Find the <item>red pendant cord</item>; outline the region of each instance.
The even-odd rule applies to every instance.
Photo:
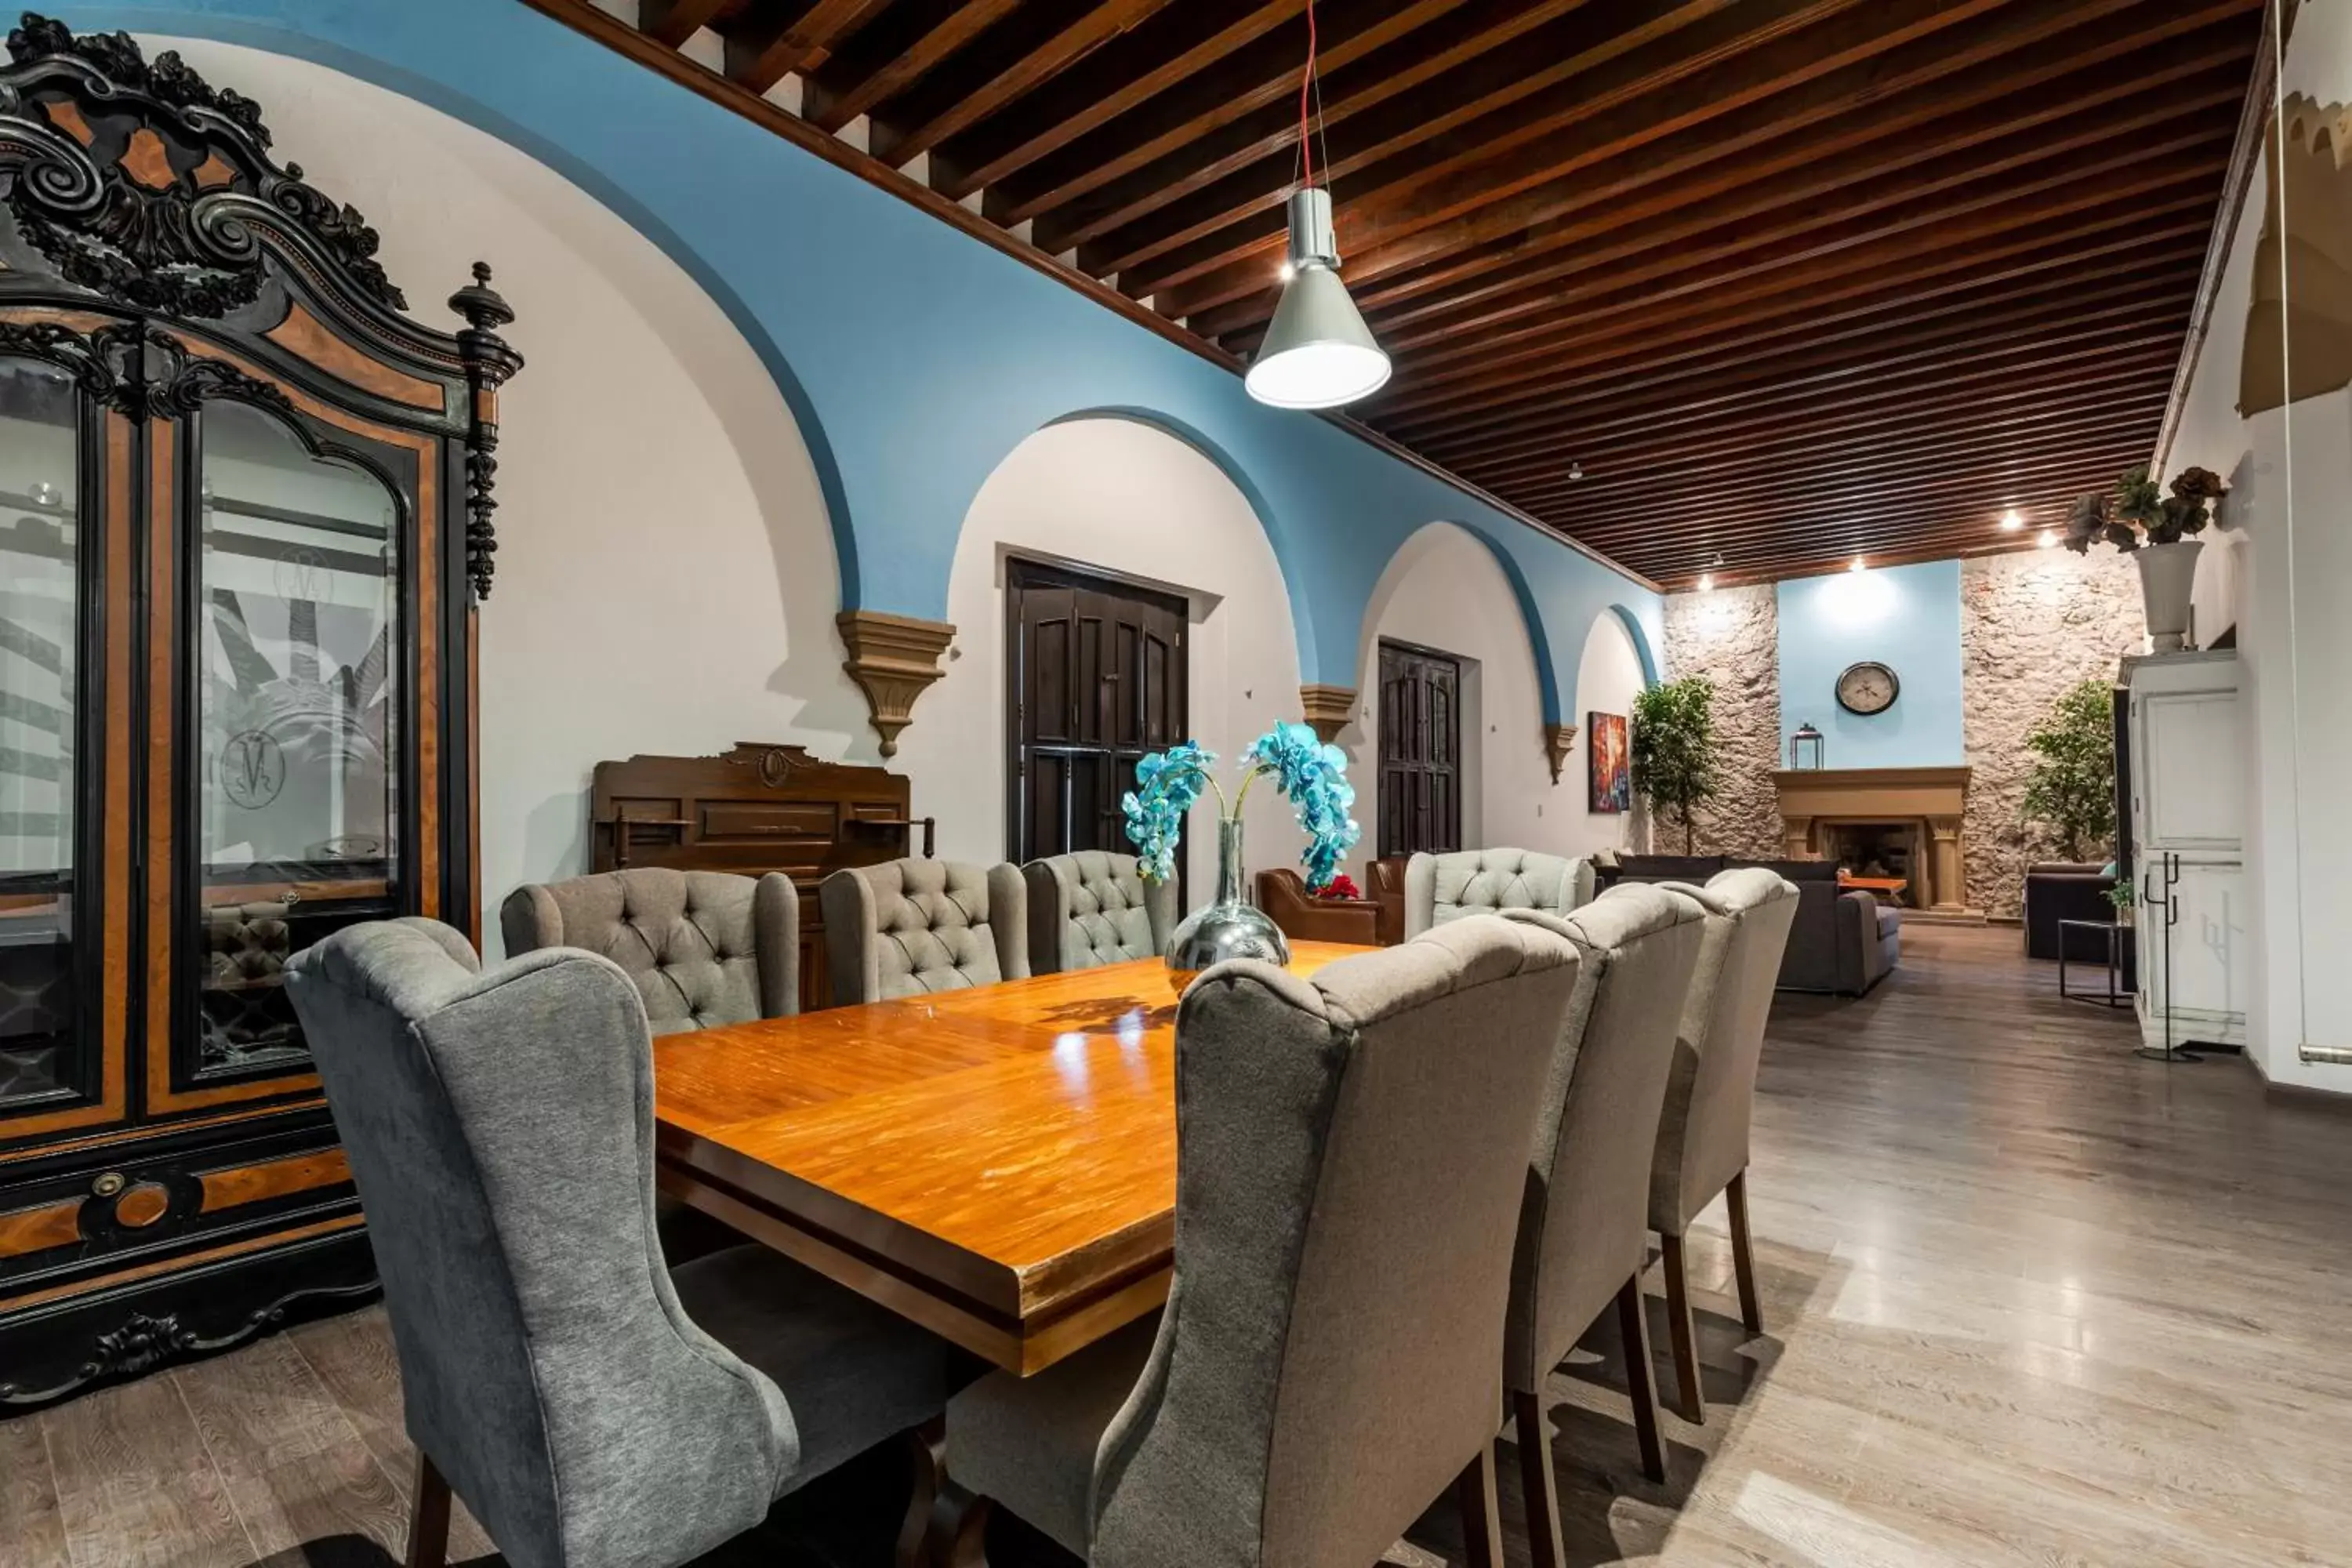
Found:
[[[1309,47],[1306,67],[1303,73],[1300,98],[1301,144],[1304,173],[1304,187],[1311,189],[1314,184],[1312,142],[1309,129],[1309,94],[1315,70],[1318,40],[1313,0],[1308,0],[1306,7],[1309,38]]]

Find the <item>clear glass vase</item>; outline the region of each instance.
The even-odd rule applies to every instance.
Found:
[[[1200,972],[1227,959],[1252,958],[1284,966],[1291,958],[1286,937],[1274,921],[1249,900],[1244,855],[1244,829],[1241,820],[1220,817],[1218,825],[1218,866],[1213,900],[1183,919],[1172,935],[1165,963],[1180,987]]]

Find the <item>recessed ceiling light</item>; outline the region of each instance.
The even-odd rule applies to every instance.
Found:
[[[2013,532],[2021,531],[2025,525],[2025,521],[2021,513],[2014,509],[2011,509],[2004,513],[2000,521],[2000,527],[2004,531]]]

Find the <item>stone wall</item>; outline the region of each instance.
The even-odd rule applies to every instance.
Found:
[[[1777,595],[1771,584],[1668,595],[1664,603],[1666,653],[1670,676],[1705,675],[1714,682],[1713,717],[1719,747],[1721,790],[1716,801],[1694,813],[1698,852],[1771,858],[1782,853],[1781,822],[1771,775],[1778,765],[1780,724]],[[1683,849],[1679,822],[1661,822],[1654,830],[1657,849],[1678,854]]]
[[[2022,820],[2022,797],[2032,758],[2024,741],[2066,689],[2086,679],[2114,676],[2119,656],[2143,649],[2145,637],[2137,570],[2126,556],[2098,548],[2085,557],[2058,549],[1975,558],[1963,563],[1961,592],[1965,740],[1972,773],[1966,830],[1969,902],[1997,919],[2021,915],[2024,868],[2031,862],[2062,856],[2043,826]],[[2089,858],[2106,859],[2113,847],[2102,844]]]

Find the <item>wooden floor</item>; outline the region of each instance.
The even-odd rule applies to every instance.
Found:
[[[1673,1474],[1663,1488],[1640,1479],[1609,1331],[1554,1380],[1562,1434],[1555,1450],[1572,1563],[1972,1568],[2001,1564],[2258,1565],[2352,1563],[2352,1111],[2266,1098],[2251,1069],[2231,1057],[2176,1067],[2134,1059],[2128,1016],[2057,999],[2053,967],[2022,962],[2014,930],[1913,929],[1897,974],[1864,1001],[1782,997],[1764,1061],[1751,1190],[1769,1335],[1748,1342],[1736,1322],[1723,1234],[1703,1226],[1693,1248],[1713,1405],[1704,1428],[1667,1418]],[[0,1565],[9,1568],[382,1567],[395,1559],[409,1464],[384,1325],[370,1310],[0,1426]],[[878,1455],[792,1500],[725,1561],[854,1567],[887,1563],[894,1466]],[[1449,1511],[1433,1511],[1388,1560],[1419,1566],[1462,1561]],[[1067,1561],[1014,1526],[992,1542],[1003,1568]],[[1516,1494],[1504,1500],[1513,1563],[1527,1561]],[[459,1556],[486,1556],[488,1544],[461,1521]]]

